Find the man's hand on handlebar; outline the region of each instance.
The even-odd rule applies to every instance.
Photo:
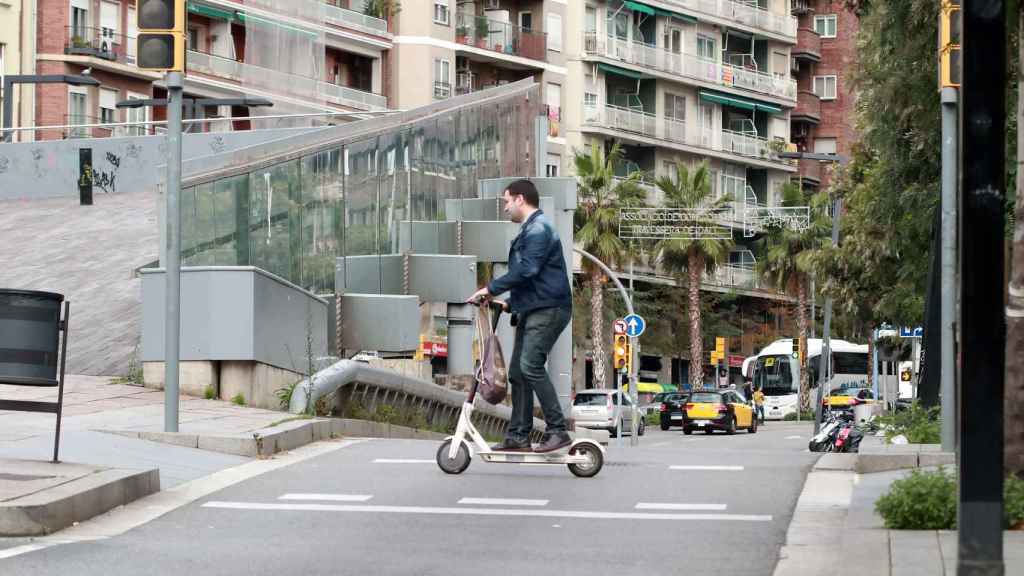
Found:
[[[466,302],[474,305],[481,306],[490,303],[492,307],[500,307],[503,312],[509,312],[510,308],[508,303],[506,301],[493,299],[493,295],[490,294],[486,286],[485,286],[468,298]]]

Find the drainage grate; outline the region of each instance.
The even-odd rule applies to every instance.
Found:
[[[54,476],[27,475],[4,473],[0,473],[0,480],[21,481],[29,481],[47,479],[56,478]]]

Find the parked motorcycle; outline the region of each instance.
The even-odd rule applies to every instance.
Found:
[[[835,451],[836,441],[840,433],[848,422],[852,425],[850,421],[850,417],[845,414],[836,412],[830,412],[827,416],[818,434],[811,438],[808,445],[809,450],[813,452],[830,452]]]

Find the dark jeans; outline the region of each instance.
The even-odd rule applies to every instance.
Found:
[[[535,392],[542,409],[548,433],[565,432],[567,428],[555,388],[550,380],[545,367],[548,356],[557,339],[571,320],[571,311],[565,308],[552,307],[533,310],[519,320],[516,330],[514,351],[509,366],[509,378],[511,385],[512,411],[507,437],[516,441],[528,441],[533,422],[533,402]]]

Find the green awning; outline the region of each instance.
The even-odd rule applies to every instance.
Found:
[[[736,96],[700,90],[699,94],[701,100],[712,102],[720,104],[748,110],[764,112],[772,114],[779,113],[783,110],[778,106]]]
[[[188,11],[200,15],[212,18],[230,21],[235,18],[235,12],[221,9],[199,4],[190,3],[188,5]]]
[[[645,75],[639,72],[632,71],[608,64],[602,63],[598,63],[598,69],[608,73],[614,74],[628,78],[639,80],[645,78]]]
[[[638,12],[653,16],[656,14],[655,9],[646,5],[630,0],[624,0],[623,4],[626,8],[636,12]]]
[[[311,37],[316,37],[318,33],[297,27],[284,24],[252,14],[238,12],[237,17],[240,22],[245,22],[250,21],[264,25],[276,27],[310,36]]]
[[[656,7],[650,6],[649,8],[653,10],[656,15],[675,19],[685,23],[694,24],[698,22],[697,18],[684,14]]]

